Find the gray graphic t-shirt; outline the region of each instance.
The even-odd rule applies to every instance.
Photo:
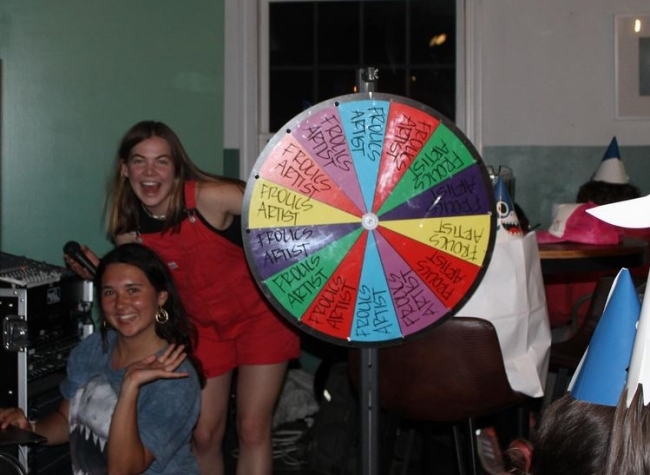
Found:
[[[100,334],[90,335],[74,349],[67,362],[67,377],[61,384],[61,391],[64,397],[70,401],[69,423],[70,429],[70,449],[74,475],[103,475],[107,473],[107,463],[106,450],[110,425],[125,370],[114,370],[110,368],[110,358],[115,342],[115,334],[111,331],[108,336],[108,352],[103,352]],[[197,421],[200,405],[200,389],[197,376],[190,363],[185,361],[177,371],[190,373],[189,378],[157,380],[142,387],[138,399],[138,426],[142,442],[154,456],[154,461],[145,474],[199,474],[198,465],[191,451],[190,441],[193,428]]]

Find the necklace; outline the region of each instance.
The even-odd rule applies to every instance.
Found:
[[[154,215],[141,201],[141,205],[146,214],[150,217],[156,220],[163,221],[166,219],[166,215]]]

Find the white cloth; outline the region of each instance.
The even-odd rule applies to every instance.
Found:
[[[523,238],[496,243],[486,273],[475,292],[470,299],[455,315],[460,316],[468,316],[486,319],[492,323],[496,330],[503,355],[506,372],[512,389],[533,397],[543,397],[550,351],[551,335],[539,254],[535,233],[529,233]]]

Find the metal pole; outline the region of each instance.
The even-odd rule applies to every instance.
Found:
[[[361,434],[361,458],[360,463],[361,475],[375,475],[379,474],[378,461],[379,429],[378,425],[379,417],[379,402],[377,378],[378,372],[378,348],[361,348],[360,353],[360,412]],[[365,67],[357,70],[357,92],[375,92],[378,70],[373,67]]]
[[[378,468],[378,443],[379,439],[378,435],[379,429],[378,425],[379,417],[379,403],[377,378],[378,372],[378,348],[364,348],[360,350],[360,385],[361,389],[360,396],[361,442],[361,475],[375,475],[379,473]]]
[[[358,68],[356,73],[357,84],[357,88],[358,92],[375,92],[378,76],[378,70],[373,67]]]

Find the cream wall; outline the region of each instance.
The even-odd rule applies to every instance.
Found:
[[[617,136],[620,144],[627,146],[650,145],[650,120],[619,120],[615,118],[614,83],[614,14],[619,13],[650,13],[650,3],[646,0],[488,0],[480,0],[482,7],[482,95],[483,99],[482,138],[484,146],[520,145],[531,146],[606,146],[613,135]]]
[[[491,165],[505,164],[513,168],[517,177],[516,200],[526,212],[532,223],[546,227],[551,224],[553,203],[574,202],[578,189],[596,170],[612,137],[617,136],[622,158],[632,182],[645,194],[650,193],[650,120],[616,119],[615,114],[615,97],[614,16],[618,13],[650,13],[650,3],[646,0],[544,0],[478,0],[477,24],[481,33],[477,57],[480,121],[479,133],[484,160]]]

